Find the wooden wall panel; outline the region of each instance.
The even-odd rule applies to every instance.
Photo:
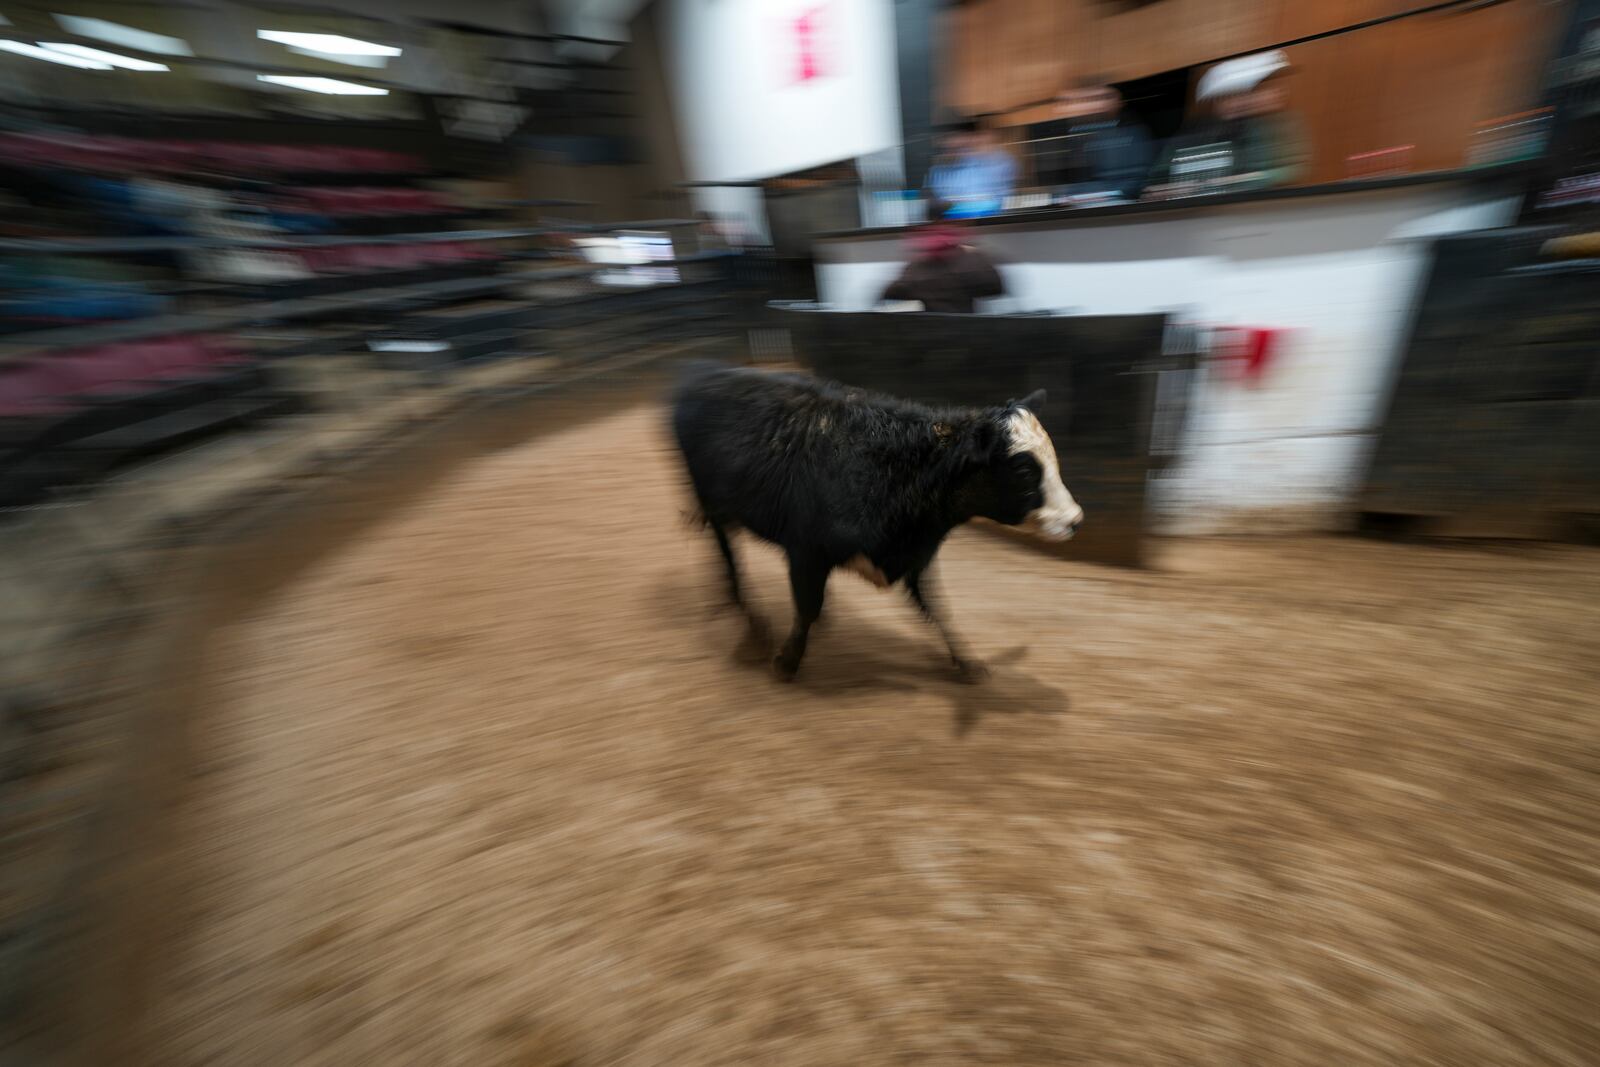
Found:
[[[1466,162],[1475,123],[1534,105],[1540,69],[1563,7],[1548,0],[1502,0],[1489,5],[1418,14],[1288,47],[1296,69],[1289,79],[1290,98],[1314,149],[1309,181],[1329,181],[1349,177],[1349,156],[1413,144],[1407,166],[1416,171],[1457,167]],[[1189,66],[1425,6],[1430,0],[1169,0],[1139,8],[1114,8],[1098,0],[972,0],[952,11],[950,102],[963,113],[1003,112],[1007,126],[1041,120],[1048,111],[1036,105],[1072,78],[1093,73],[1124,80]]]
[[[1169,4],[1163,3],[1123,9],[1094,8],[1101,31],[1100,46],[1101,73],[1113,80],[1126,80],[1186,65],[1184,58],[1184,40],[1193,27],[1174,14],[1169,14]]]
[[[1510,49],[1501,70],[1501,75],[1488,100],[1491,110],[1487,118],[1512,113],[1537,106],[1541,102],[1547,58],[1556,50],[1566,17],[1565,5],[1547,0],[1514,0],[1504,8],[1503,40],[1522,42],[1522,47]]]
[[[1002,63],[1007,69],[1002,95],[1004,108],[1016,107],[1043,99],[1054,91],[1055,50],[1053,46],[1054,17],[1050,0],[1001,0],[1006,26],[1002,33]]]
[[[1056,6],[1056,24],[1061,56],[1058,86],[1066,84],[1067,80],[1099,74],[1103,68],[1101,45],[1102,30],[1101,21],[1095,17],[1089,0],[1062,0]]]
[[[1005,81],[1001,94],[1002,110],[1016,107],[1039,98],[1039,85],[1043,80],[1035,66],[1041,57],[1034,26],[1035,14],[1033,0],[1001,0],[1005,23],[1001,33],[1001,63],[1006,68]]]
[[[1228,39],[1225,52],[1218,54],[1236,54],[1270,47],[1285,39],[1279,32],[1285,5],[1298,0],[1233,0],[1218,5],[1217,18],[1227,21]]]
[[[1010,27],[1007,17],[1008,0],[970,0],[978,15],[978,23],[975,29],[980,41],[986,61],[978,79],[980,111],[985,112],[1001,111],[1008,107],[1013,98],[1008,95],[1011,70],[1006,55],[1006,44]]]
[[[1310,181],[1324,181],[1337,176],[1328,174],[1330,160],[1340,159],[1346,132],[1339,100],[1340,74],[1329,61],[1334,50],[1330,41],[1323,40],[1290,47],[1287,51],[1296,68],[1288,83],[1289,105],[1301,125],[1308,142],[1311,173],[1305,176]]]
[[[1374,18],[1405,14],[1419,10],[1423,8],[1433,6],[1439,0],[1369,0],[1373,12],[1367,17]]]
[[[948,90],[945,101],[952,111],[967,114],[983,110],[983,92],[981,81],[986,75],[987,52],[981,26],[982,4],[968,4],[953,9],[947,13],[948,35],[945,62],[949,65]]]
[[[1287,41],[1335,30],[1370,19],[1371,0],[1291,0],[1283,5],[1278,30],[1279,40]]]
[[[1310,182],[1336,181],[1353,176],[1347,160],[1352,156],[1393,146],[1383,139],[1382,120],[1388,110],[1386,76],[1400,50],[1394,34],[1377,27],[1358,33],[1308,42],[1286,48],[1295,70],[1288,79],[1290,107],[1303,128],[1310,145],[1310,168],[1303,180]]]
[[[971,0],[946,15],[957,38],[948,38],[951,52],[961,56],[953,62],[953,72],[961,87],[947,98],[962,101],[975,112],[1000,111],[1032,105],[1051,97],[1072,78],[1102,72],[1101,42],[1104,20],[1096,17],[1097,0]],[[1148,64],[1144,49],[1131,45],[1124,59],[1134,67]],[[1172,58],[1169,42],[1179,36],[1169,30],[1152,54]],[[1171,0],[1178,4],[1203,3],[1207,0]]]
[[[990,67],[986,93],[986,111],[1002,111],[1022,101],[1013,87],[1016,81],[1016,39],[1021,3],[1017,0],[981,0],[989,12],[986,17],[990,62]]]
[[[1168,0],[1174,29],[1168,31],[1172,38],[1171,57],[1177,61],[1169,69],[1204,62],[1233,51],[1232,40],[1234,36],[1232,22],[1237,4],[1232,0]],[[1158,69],[1146,73],[1159,73]]]
[[[1414,143],[1410,166],[1418,171],[1458,166],[1466,157],[1474,124],[1497,113],[1495,104],[1506,76],[1510,52],[1501,36],[1507,23],[1506,13],[1520,0],[1467,11],[1449,11],[1421,14],[1363,32],[1386,31],[1394,36],[1400,61],[1391,66],[1386,87],[1387,106],[1376,127],[1388,144]]]
[[[1293,47],[1289,50],[1298,70],[1291,78],[1291,98],[1317,144],[1313,180],[1332,180],[1349,176],[1345,161],[1350,155],[1410,145],[1406,169],[1420,171],[1459,167],[1468,160],[1475,123],[1531,106],[1537,97],[1538,73],[1556,27],[1556,7],[1541,0],[1509,0],[1483,8],[1424,14]]]
[[[964,7],[969,19],[966,23],[966,41],[973,51],[973,67],[968,84],[972,111],[985,113],[998,103],[993,89],[999,77],[995,72],[995,38],[997,34],[994,17],[998,7],[994,0],[973,0]]]

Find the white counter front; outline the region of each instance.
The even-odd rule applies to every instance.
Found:
[[[1268,327],[1286,330],[1260,380],[1248,383],[1211,366],[1197,389],[1183,463],[1162,482],[1157,499],[1165,530],[1183,532],[1336,525],[1361,475],[1429,261],[1429,237],[1508,224],[1515,218],[1520,198],[1490,184],[1462,179],[1374,188],[1338,186],[1287,197],[1016,221],[989,220],[969,229],[971,241],[999,261],[1009,294],[989,311],[1065,310],[1090,315],[1168,310],[1202,326]],[[819,299],[841,310],[869,310],[906,260],[903,233],[869,231],[819,240],[815,252]]]

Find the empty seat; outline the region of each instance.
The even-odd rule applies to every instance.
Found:
[[[39,360],[24,361],[0,364],[0,418],[17,418],[70,411],[74,404],[60,392],[59,385],[49,367]]]
[[[106,346],[59,353],[45,357],[44,363],[61,396],[88,398],[124,393],[134,388],[143,377],[142,368],[129,359],[125,346]]]

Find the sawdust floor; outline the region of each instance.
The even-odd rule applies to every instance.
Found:
[[[721,589],[710,540],[680,524],[680,485],[654,409],[638,408],[479,458],[322,559],[214,635],[192,728],[193,777],[181,808],[173,934],[154,988],[150,1062],[183,1065],[1219,1064],[1594,1064],[1600,1056],[1600,554],[1577,549],[1401,546],[1345,540],[1189,541],[1164,546],[1158,571],[1134,573],[1058,561],[974,531],[955,536],[939,573],[958,626],[997,670],[988,684],[967,688],[945,674],[936,640],[899,597],[840,574],[798,682],[784,687],[738,656],[739,621],[713,610]],[[780,632],[788,620],[786,581],[774,553],[746,544],[748,582]]]

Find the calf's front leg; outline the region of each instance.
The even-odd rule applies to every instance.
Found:
[[[958,636],[951,630],[930,598],[926,567],[913,570],[906,575],[905,584],[909,595],[924,617],[938,630],[959,675],[965,681],[974,682],[982,679],[988,675],[988,668],[980,661],[971,656]]]
[[[795,610],[795,618],[790,634],[774,659],[773,668],[780,680],[788,681],[793,678],[805,653],[809,630],[821,612],[830,568],[814,560],[791,555],[789,559],[790,578]]]

